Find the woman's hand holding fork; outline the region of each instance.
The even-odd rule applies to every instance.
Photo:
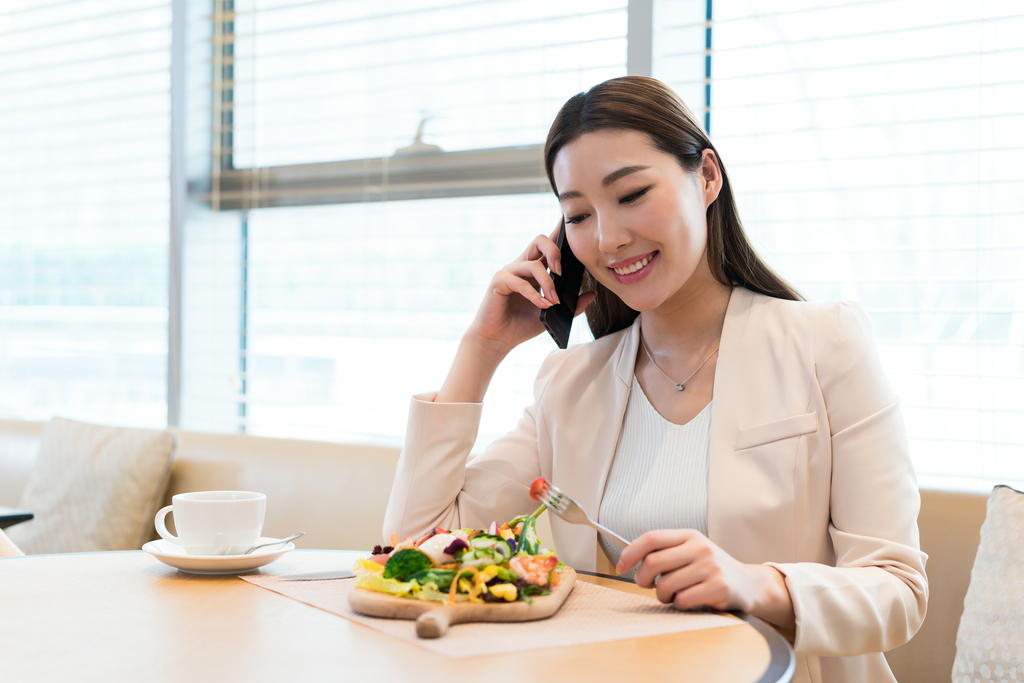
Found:
[[[681,610],[709,607],[718,610],[738,609],[788,630],[795,630],[795,618],[791,598],[782,573],[773,567],[766,565],[746,564],[738,561],[699,532],[692,529],[653,530],[640,536],[622,551],[616,570],[621,574],[640,562],[635,577],[636,584],[645,588],[655,588],[658,599]]]

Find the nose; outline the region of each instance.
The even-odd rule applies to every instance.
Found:
[[[610,217],[604,217],[598,216],[598,224],[597,229],[599,244],[601,251],[608,254],[614,254],[631,243],[633,240],[632,232],[622,222]]]

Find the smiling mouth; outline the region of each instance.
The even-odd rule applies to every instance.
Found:
[[[632,274],[640,270],[648,264],[653,259],[654,254],[647,256],[640,260],[633,263],[628,266],[620,268],[612,268],[613,272],[621,276]]]

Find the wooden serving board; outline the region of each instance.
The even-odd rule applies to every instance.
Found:
[[[560,582],[549,595],[533,597],[530,604],[520,601],[500,603],[458,603],[447,605],[443,603],[399,597],[367,589],[356,588],[349,594],[349,604],[353,610],[366,615],[397,619],[415,619],[417,635],[422,638],[438,638],[446,633],[449,625],[470,622],[512,622],[537,620],[550,617],[558,611],[571,592],[576,580],[576,573],[572,568],[564,567],[561,573]]]

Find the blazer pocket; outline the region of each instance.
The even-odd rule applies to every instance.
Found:
[[[815,432],[818,428],[818,416],[817,412],[789,417],[740,430],[737,437],[736,450],[742,450],[780,440]]]

